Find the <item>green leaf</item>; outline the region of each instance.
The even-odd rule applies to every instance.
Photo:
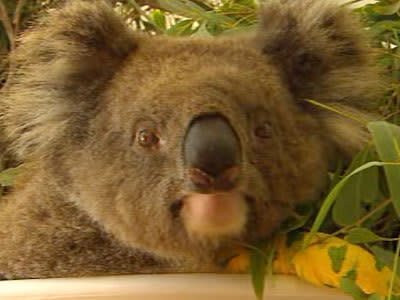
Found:
[[[206,27],[206,23],[202,23],[199,27],[199,28],[195,34],[197,36],[209,37],[212,36],[208,31]]]
[[[377,294],[373,294],[369,296],[368,300],[383,300],[383,298]]]
[[[19,168],[10,168],[0,172],[0,185],[4,187],[11,186],[13,186],[15,177],[17,175],[18,169]]]
[[[342,179],[331,191],[325,199],[310,230],[310,234],[308,234],[304,240],[303,247],[304,248],[308,246],[312,237],[319,229],[330,209],[336,199],[337,196],[346,182],[353,176],[369,168],[377,166],[383,166],[391,163],[379,162],[369,162],[356,169]]]
[[[206,25],[206,29],[210,35],[215,36],[222,33],[223,32],[223,28],[220,25],[220,24],[213,22],[208,22]]]
[[[353,224],[360,218],[363,213],[362,208],[362,203],[372,203],[378,199],[380,191],[379,188],[379,172],[378,168],[370,168],[350,178],[338,195],[333,207],[332,216],[335,223],[341,226],[344,226]],[[372,161],[374,158],[370,149],[366,148],[355,156],[348,171],[349,172],[369,161]]]
[[[343,262],[346,256],[347,248],[347,246],[345,245],[343,246],[337,247],[333,246],[328,249],[328,253],[331,260],[331,265],[334,272],[339,273],[341,269]]]
[[[356,284],[353,279],[347,278],[341,278],[340,281],[340,289],[347,294],[351,296],[356,300],[367,300],[368,298],[368,296],[362,292],[362,291]]]
[[[157,9],[154,9],[152,13],[152,17],[154,25],[155,25],[161,29],[165,29],[166,27],[166,19],[164,14],[161,10]]]
[[[199,16],[200,14],[204,14],[205,10],[200,6],[194,3],[194,2],[182,0],[158,0],[157,2],[159,3],[164,10],[170,11],[175,13],[176,14],[188,17],[189,18],[195,18]]]
[[[381,260],[380,261],[378,257],[374,256],[375,260],[375,268],[379,271],[381,271],[385,266],[385,265]]]
[[[347,272],[347,273],[344,277],[352,280],[355,281],[357,277],[357,270],[356,272],[355,268],[352,268],[351,270]]]
[[[385,15],[390,15],[394,14],[398,12],[400,8],[400,1],[396,1],[395,3],[389,4],[384,5],[382,2],[379,2],[379,5],[375,5],[374,10],[380,14]]]
[[[380,241],[385,239],[383,238],[382,238],[377,235],[368,229],[366,228],[355,228],[351,230],[350,230],[349,234],[344,239],[351,243],[366,243]]]
[[[378,246],[373,246],[369,248],[372,252],[374,255],[377,262],[376,264],[379,266],[384,265],[391,268],[393,265],[395,258],[395,257],[394,253],[388,250],[382,248]],[[397,270],[397,275],[400,276],[400,269]]]
[[[257,297],[259,300],[263,299],[264,288],[265,286],[266,267],[267,263],[266,258],[262,250],[253,250],[251,254],[250,261],[250,269],[251,271],[253,288]]]
[[[189,19],[184,19],[186,20],[182,20],[173,25],[167,30],[167,34],[169,35],[176,36],[185,36],[193,34],[196,30],[194,30],[192,29],[194,21],[195,20]]]
[[[368,128],[372,134],[380,159],[385,162],[400,162],[400,127],[383,121],[379,121],[377,122],[372,122],[368,124]],[[400,218],[400,166],[394,165],[386,165],[384,168],[393,204],[398,215]]]
[[[380,262],[381,262],[387,266],[391,266],[394,260],[394,253],[393,253],[390,251],[382,248],[378,246],[374,246],[370,247],[371,252],[372,251],[376,258],[379,258]]]

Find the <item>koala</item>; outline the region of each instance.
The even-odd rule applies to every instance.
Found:
[[[329,168],[339,160],[349,159],[369,138],[364,126],[355,120],[309,103],[307,99],[359,116],[368,117],[384,89],[370,41],[354,15],[341,6],[325,0],[269,1],[260,10],[260,26],[240,35],[178,37],[152,36],[132,30],[104,0],[75,0],[51,11],[21,37],[18,48],[9,57],[10,69],[7,82],[0,95],[0,123],[11,152],[22,162],[14,191],[0,200],[0,272],[5,279],[172,272],[217,272],[221,270],[218,253],[239,244],[249,243],[272,236],[297,205],[318,199],[325,188]]]

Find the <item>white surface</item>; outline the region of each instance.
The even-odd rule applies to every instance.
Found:
[[[0,281],[0,300],[48,300],[52,299],[65,300],[157,300],[256,300],[252,289],[249,275],[195,274],[168,274],[164,275],[137,275],[83,278],[40,279],[26,280]],[[325,287],[316,287],[291,276],[273,276],[273,282],[266,286],[265,300],[352,300],[336,289]]]

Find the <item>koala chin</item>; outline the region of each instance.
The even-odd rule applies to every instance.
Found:
[[[241,35],[222,35],[216,38],[151,36],[132,30],[105,0],[73,0],[51,11],[20,38],[19,46],[8,57],[10,69],[6,86],[0,91],[0,127],[8,145],[8,151],[23,163],[13,192],[0,199],[0,275],[6,279],[167,272],[209,272],[219,270],[218,253],[224,249],[266,238],[278,231],[281,224],[298,205],[318,199],[325,188],[329,168],[340,160],[347,160],[370,139],[363,125],[333,112],[310,104],[304,99],[312,99],[345,112],[370,118],[385,87],[370,41],[355,16],[334,1],[320,0],[283,1],[269,0],[260,9],[260,26]]]
[[[236,193],[197,194],[190,195],[183,200],[183,211],[182,216],[187,230],[191,233],[212,238],[217,238],[221,236],[236,236],[243,232],[247,219],[247,205],[244,198],[241,194],[236,192]]]

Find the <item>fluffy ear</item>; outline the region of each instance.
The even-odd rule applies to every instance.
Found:
[[[7,84],[1,94],[1,119],[6,134],[13,142],[14,147],[23,159],[45,148],[63,134],[65,128],[78,120],[84,120],[88,111],[96,106],[99,91],[103,88],[125,59],[136,48],[136,42],[132,32],[123,21],[106,2],[98,0],[90,1],[73,0],[63,7],[53,10],[36,26],[30,30],[21,38],[19,47],[10,57],[10,70]]]
[[[353,14],[347,9],[330,0],[303,0],[299,1],[277,0],[269,0],[261,11],[261,25],[257,34],[256,43],[278,68],[293,95],[299,103],[305,103],[304,99],[311,99],[327,105],[338,107],[342,110],[349,111],[354,115],[358,115],[375,108],[384,89],[382,82],[382,71],[377,65],[376,54],[369,44],[369,40],[364,30],[358,21],[358,16]],[[364,140],[368,138],[361,125],[344,117],[319,109],[314,109],[316,116],[321,118],[322,125],[326,127],[328,138],[337,145],[342,152],[350,154],[359,149]]]

